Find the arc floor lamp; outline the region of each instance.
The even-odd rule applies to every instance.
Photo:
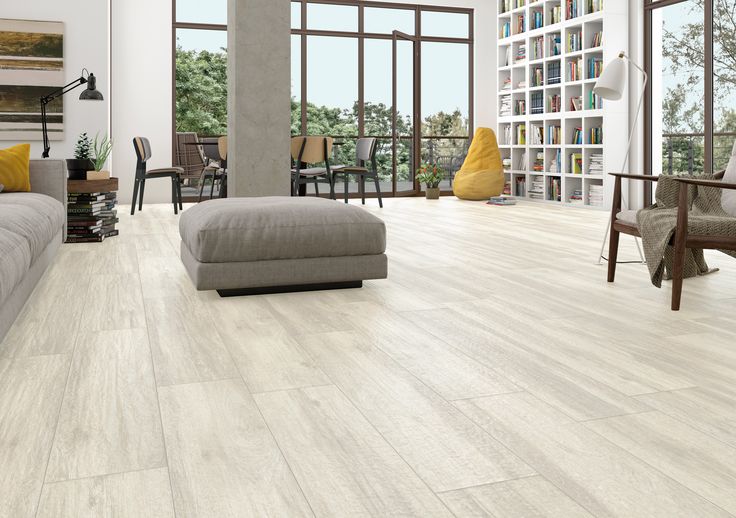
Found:
[[[49,158],[50,145],[48,133],[47,106],[49,103],[82,85],[86,84],[87,88],[79,95],[79,100],[90,101],[88,100],[99,101],[105,100],[103,96],[96,88],[96,77],[84,68],[79,78],[44,97],[40,98],[43,140],[43,149],[42,158]]]
[[[593,89],[595,94],[606,100],[613,101],[620,101],[626,89],[628,65],[632,66],[643,74],[643,83],[635,117],[631,128],[624,160],[621,169],[621,174],[625,173],[630,156],[632,143],[648,83],[648,75],[645,70],[629,58],[622,50],[618,56],[606,66]],[[608,260],[603,254],[610,230],[611,221],[609,219],[597,263],[601,264],[604,259]],[[642,264],[646,262],[637,238],[635,240]],[[622,194],[622,206],[627,207],[627,197],[625,190]]]

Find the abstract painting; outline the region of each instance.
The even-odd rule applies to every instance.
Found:
[[[42,139],[41,126],[40,98],[64,86],[63,53],[63,23],[19,20],[0,19],[0,140],[25,141]],[[63,140],[63,101],[60,97],[47,106],[49,140]]]

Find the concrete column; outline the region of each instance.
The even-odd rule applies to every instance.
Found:
[[[290,133],[290,0],[228,0],[228,169],[228,196],[233,197],[248,197],[290,195],[289,155]]]

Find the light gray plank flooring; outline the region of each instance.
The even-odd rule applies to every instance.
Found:
[[[736,303],[736,261],[719,253],[706,254],[719,273],[685,281],[682,312],[669,312],[670,285],[653,289],[641,265],[620,265],[616,285],[605,283],[605,268],[594,264],[607,213],[523,203],[513,207],[492,207],[445,198],[434,202],[421,199],[387,199],[383,211],[370,202],[365,208],[387,222],[390,279],[366,282],[363,289],[222,299],[215,293],[194,290],[178,258],[178,219],[168,205],[148,205],[133,217],[121,206],[120,236],[98,244],[64,245],[0,347],[0,516],[24,517],[377,516],[532,518],[735,517],[736,355],[732,314]],[[621,260],[637,259],[632,239],[622,240]]]

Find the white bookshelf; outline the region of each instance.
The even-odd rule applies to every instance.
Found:
[[[620,51],[628,51],[628,2],[617,0],[578,0],[576,17],[567,17],[567,5],[573,0],[498,0],[497,28],[498,32],[498,139],[512,195],[541,202],[596,207],[591,201],[591,192],[603,192],[601,208],[610,208],[612,180],[606,173],[620,170],[628,135],[628,97],[616,102],[600,101],[600,105],[591,105],[591,97],[596,78],[589,68],[591,60],[598,60],[605,65],[615,58]],[[591,131],[596,127],[602,131],[602,144],[591,141]],[[541,143],[532,141],[533,129],[542,127],[544,138]],[[571,63],[582,63],[579,77],[573,77],[568,69]],[[560,96],[560,111],[554,111],[548,101],[555,95]],[[582,109],[573,110],[570,103],[573,97],[582,97]],[[550,140],[550,128],[559,128],[560,141]],[[557,35],[560,41],[559,55],[554,53],[552,40]],[[571,157],[574,153],[582,166],[579,171],[571,165]],[[520,141],[517,136],[519,126],[525,127],[526,141]],[[579,48],[567,46],[570,35],[580,42]],[[573,138],[577,128],[582,130],[582,143],[576,143]],[[554,7],[561,8],[561,21],[553,20]],[[532,106],[541,97],[543,105],[539,114]],[[602,45],[595,46],[594,35],[602,32]],[[541,182],[542,188],[536,197],[529,191]],[[555,82],[554,66],[559,64],[559,82]],[[535,16],[542,23],[540,28],[532,28]],[[559,200],[555,197],[554,182],[558,182]],[[574,202],[576,192],[581,193],[582,202]],[[504,26],[510,27],[510,35],[504,37]],[[522,179],[525,186],[524,192],[517,191]],[[601,163],[599,173],[591,164]],[[522,101],[525,111],[517,111]],[[510,107],[511,113],[504,113],[504,107]],[[593,9],[603,3],[601,10]],[[520,21],[524,20],[523,31]]]

